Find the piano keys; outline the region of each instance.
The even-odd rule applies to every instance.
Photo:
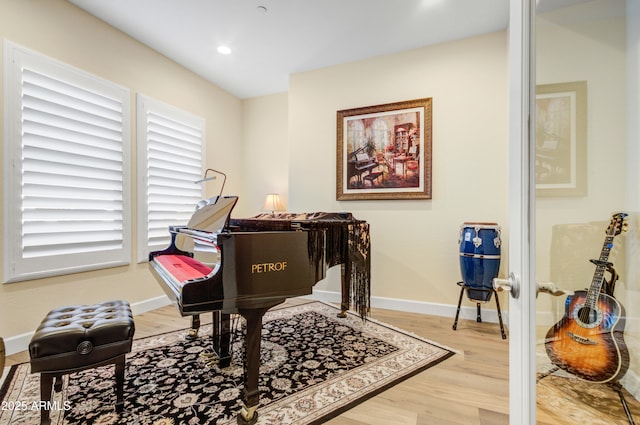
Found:
[[[220,272],[219,250],[217,237],[228,222],[231,213],[238,199],[236,196],[216,197],[201,202],[186,226],[170,226],[171,241],[169,247],[161,251],[152,252],[149,256],[149,266],[169,298],[177,307],[182,315],[193,315],[205,312],[220,310],[223,296],[222,276]]]
[[[200,313],[213,311],[213,331],[212,348],[218,357],[220,368],[230,365],[229,345],[230,331],[229,314],[240,314],[247,320],[246,333],[245,384],[241,411],[238,415],[238,423],[245,424],[256,423],[259,400],[258,386],[262,316],[272,307],[283,302],[286,298],[310,294],[314,284],[325,277],[326,267],[343,263],[343,281],[352,283],[343,287],[342,307],[346,310],[353,300],[363,317],[369,312],[369,246],[368,225],[351,217],[348,213],[334,215],[324,213],[289,216],[260,216],[243,220],[231,220],[230,215],[238,197],[215,197],[201,202],[187,225],[170,227],[171,243],[166,249],[150,253],[149,259],[150,270],[182,315],[192,315],[197,329]]]

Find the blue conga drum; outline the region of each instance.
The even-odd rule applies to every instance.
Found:
[[[469,299],[475,302],[486,302],[490,300],[493,292],[492,280],[498,276],[500,264],[501,244],[501,228],[497,223],[475,222],[466,222],[461,225],[459,238],[460,252],[460,267],[464,285]]]

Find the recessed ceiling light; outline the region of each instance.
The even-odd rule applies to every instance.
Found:
[[[217,50],[220,54],[227,55],[231,53],[231,49],[227,46],[219,46],[217,49]]]

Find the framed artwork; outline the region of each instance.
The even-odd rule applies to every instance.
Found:
[[[536,192],[537,196],[580,196],[586,194],[586,148],[587,126],[587,81],[541,85],[536,86],[536,145],[535,150]]]
[[[432,101],[431,97],[413,100],[337,111],[337,167],[336,196],[338,200],[431,199],[431,167],[432,155],[431,151]]]

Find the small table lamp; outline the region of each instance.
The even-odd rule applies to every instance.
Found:
[[[283,211],[285,210],[280,200],[279,194],[275,193],[271,193],[266,195],[265,201],[262,210],[267,211],[271,211],[272,214],[277,211]]]

